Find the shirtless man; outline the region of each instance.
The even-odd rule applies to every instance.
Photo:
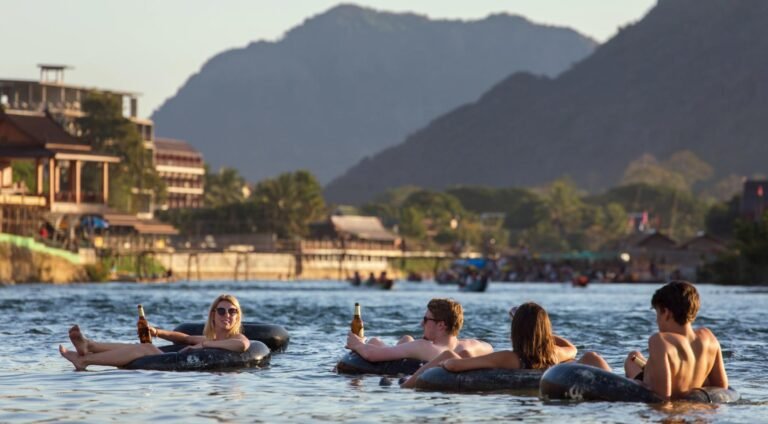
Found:
[[[638,351],[630,352],[624,364],[626,376],[640,380],[662,398],[667,400],[680,398],[692,390],[705,386],[728,388],[728,379],[725,371],[720,344],[712,332],[706,328],[693,329],[692,325],[700,305],[699,296],[696,289],[691,283],[683,281],[673,281],[658,289],[652,297],[651,304],[655,311],[659,332],[652,335],[649,339],[649,357],[644,368],[634,362],[637,357],[642,363],[646,359]],[[601,357],[596,355],[585,363],[609,370],[610,368]]]
[[[377,338],[372,338],[366,343],[361,337],[349,332],[346,347],[354,351],[367,360],[373,362],[388,361],[409,358],[428,362],[444,351],[451,350],[464,357],[470,357],[489,353],[493,351],[492,347],[488,344],[474,339],[458,339],[458,334],[463,324],[463,309],[459,303],[450,299],[433,299],[427,304],[427,309],[421,323],[424,332],[423,339],[415,340],[410,336],[403,336],[395,346],[388,346]]]

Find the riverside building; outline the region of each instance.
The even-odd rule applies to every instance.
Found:
[[[139,207],[137,216],[121,214],[108,208],[110,164],[118,164],[119,158],[93,152],[91,146],[80,139],[80,131],[76,125],[77,119],[86,116],[81,106],[88,93],[95,92],[116,96],[121,100],[123,116],[135,125],[142,138],[144,147],[155,158],[154,122],[138,116],[138,93],[126,91],[100,89],[64,83],[64,72],[71,67],[60,65],[40,64],[40,80],[0,79],[0,184],[0,232],[53,239],[58,238],[76,246],[83,237],[83,228],[98,226],[97,233],[108,227],[112,242],[120,241],[114,248],[134,249],[138,246],[152,246],[166,237],[178,233],[173,227],[153,220],[153,213],[156,208],[154,194],[148,190],[134,189],[134,200]],[[13,165],[17,162],[31,163],[32,184],[13,182]],[[101,177],[88,179],[99,183],[85,186],[82,178],[85,172]],[[74,234],[76,227],[81,234]],[[110,217],[114,222],[109,227]],[[109,242],[104,238],[100,243]]]

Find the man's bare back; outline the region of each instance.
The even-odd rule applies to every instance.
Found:
[[[726,388],[728,384],[722,358],[722,354],[719,342],[711,331],[706,328],[691,329],[689,325],[685,335],[673,332],[663,332],[655,333],[649,340],[649,360],[644,372],[644,382],[650,386],[656,393],[673,399],[682,397],[691,390],[705,386],[714,386]]]

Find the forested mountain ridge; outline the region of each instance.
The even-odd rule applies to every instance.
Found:
[[[414,185],[438,189],[454,185],[529,186],[542,184],[568,174],[581,186],[593,190],[616,185],[629,162],[647,153],[664,158],[677,151],[690,150],[713,166],[716,178],[732,174],[766,173],[768,122],[764,115],[768,107],[768,55],[768,2],[753,0],[665,0],[658,3],[640,22],[624,28],[587,58],[554,79],[518,73],[499,83],[474,103],[466,104],[440,117],[399,144],[361,162],[325,188],[328,200],[338,202],[362,202],[391,187]]]
[[[185,139],[201,151],[214,168],[225,166],[237,168],[251,181],[302,168],[310,170],[324,183],[338,176],[362,158],[402,141],[406,136],[438,116],[464,103],[475,100],[486,90],[513,72],[525,70],[538,74],[555,76],[593,51],[597,43],[573,30],[534,24],[519,16],[495,15],[476,21],[431,20],[423,16],[382,12],[350,5],[342,5],[308,19],[275,42],[258,41],[243,48],[223,52],[212,58],[153,114],[158,135]]]

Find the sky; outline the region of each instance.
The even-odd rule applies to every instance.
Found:
[[[71,65],[64,82],[92,87],[142,93],[139,99],[139,116],[147,117],[178,90],[213,55],[260,40],[277,41],[286,32],[310,17],[324,12],[341,3],[351,3],[389,12],[411,12],[437,19],[478,20],[495,13],[517,14],[537,23],[570,27],[600,42],[608,40],[621,27],[640,20],[657,0],[360,0],[354,1],[306,0],[0,0],[0,79],[38,79],[38,63]]]

